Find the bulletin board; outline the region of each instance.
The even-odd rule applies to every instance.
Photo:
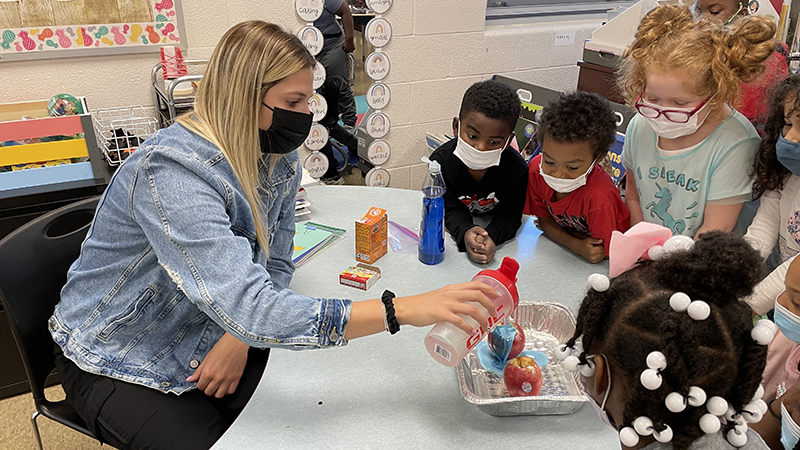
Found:
[[[185,36],[182,13],[179,0],[0,0],[0,61],[133,53],[158,52],[161,46],[177,46],[185,49]]]

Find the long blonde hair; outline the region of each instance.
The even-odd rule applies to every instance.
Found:
[[[725,103],[736,106],[740,98],[740,81],[750,81],[764,70],[763,63],[776,48],[775,34],[776,26],[767,18],[759,16],[747,16],[739,18],[729,26],[721,27],[706,20],[696,21],[687,7],[664,6],[653,9],[643,18],[635,35],[634,42],[625,50],[617,81],[628,105],[633,106],[644,87],[647,71],[679,72],[694,83],[686,87],[696,95],[714,95],[710,105],[715,108]]]
[[[241,22],[228,30],[217,45],[207,66],[196,96],[194,111],[179,117],[177,122],[207,139],[220,149],[232,167],[241,185],[252,211],[256,229],[257,240],[263,252],[269,256],[269,241],[259,189],[263,185],[258,173],[266,159],[260,149],[258,119],[262,100],[270,88],[287,77],[305,68],[313,68],[316,62],[298,38],[282,30],[279,26],[261,21]],[[271,155],[271,169],[280,156]]]

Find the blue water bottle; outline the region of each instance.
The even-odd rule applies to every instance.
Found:
[[[422,186],[422,191],[424,195],[419,247],[418,256],[420,261],[425,264],[432,265],[440,263],[444,258],[444,201],[443,196],[446,190],[439,162],[435,161],[428,161],[428,173]]]

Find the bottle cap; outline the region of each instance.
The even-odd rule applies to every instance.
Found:
[[[512,297],[515,309],[518,305],[519,301],[519,295],[515,283],[517,280],[516,276],[519,269],[519,264],[513,257],[505,257],[502,262],[500,268],[497,270],[483,270],[476,275],[483,275],[492,277],[496,279],[508,290]]]
[[[430,160],[428,163],[428,168],[430,173],[439,173],[440,171],[440,166],[439,162],[434,160]]]

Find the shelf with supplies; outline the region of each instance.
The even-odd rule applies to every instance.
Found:
[[[172,124],[178,116],[191,110],[194,105],[196,87],[202,79],[202,74],[190,74],[177,77],[173,79],[164,80],[162,63],[157,63],[151,71],[151,79],[153,91],[154,104],[157,110],[157,116],[159,128],[165,128]],[[186,60],[185,63],[190,72],[203,70],[208,60]]]

